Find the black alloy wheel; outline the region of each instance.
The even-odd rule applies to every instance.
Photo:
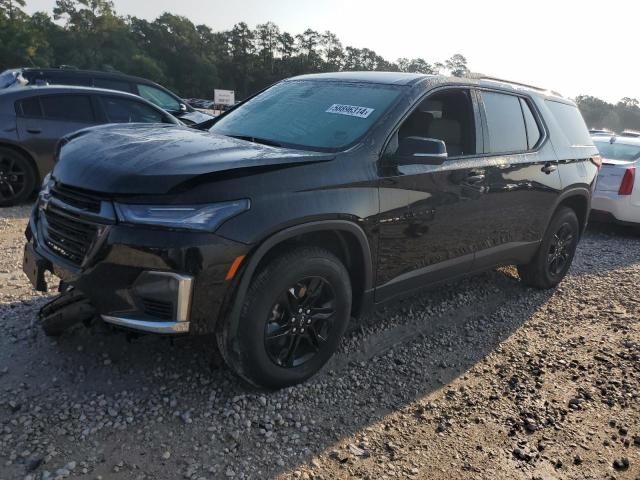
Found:
[[[562,206],[553,216],[547,227],[546,231],[535,256],[526,264],[518,265],[518,271],[523,283],[529,286],[542,289],[547,289],[555,287],[562,280],[569,270],[575,254],[580,236],[580,224],[574,210],[568,207]]]
[[[237,324],[229,316],[217,332],[218,347],[228,366],[239,376],[253,385],[268,388],[280,388],[300,383],[317,373],[327,362],[338,348],[351,316],[352,291],[350,276],[341,260],[328,250],[313,246],[301,246],[274,257],[255,274],[245,295]]]
[[[308,361],[325,348],[335,320],[335,307],[336,297],[331,286],[326,279],[319,277],[306,277],[297,282],[281,294],[271,310],[265,329],[265,347],[270,359],[278,366],[288,368],[299,366]]]
[[[10,206],[21,202],[27,198],[33,191],[35,186],[35,173],[29,161],[19,153],[9,149],[4,148],[0,148],[0,206]]]
[[[547,258],[547,262],[549,274],[555,277],[561,275],[567,266],[574,253],[576,245],[576,239],[571,225],[565,221],[553,235],[550,242]]]

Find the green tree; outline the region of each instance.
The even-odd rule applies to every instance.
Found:
[[[449,71],[452,76],[459,77],[463,77],[468,75],[469,71],[466,58],[460,54],[455,54],[445,61],[444,64],[445,68]]]

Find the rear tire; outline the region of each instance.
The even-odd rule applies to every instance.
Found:
[[[8,148],[0,147],[0,207],[16,205],[26,200],[35,190],[37,181],[37,174],[29,158],[22,154],[14,150]]]
[[[224,331],[218,333],[218,346],[228,366],[239,376],[255,386],[271,388],[280,388],[300,383],[318,372],[335,352],[347,326],[351,309],[351,286],[349,276],[343,264],[331,252],[315,247],[303,247],[274,259],[253,278],[242,306],[236,338],[228,338],[230,332]],[[232,344],[236,345],[235,354],[229,350]]]
[[[574,257],[580,234],[579,222],[574,211],[567,207],[561,207],[553,216],[538,250],[535,256],[529,264],[518,266],[518,272],[523,283],[528,286],[541,289],[549,289],[557,286],[567,273]]]

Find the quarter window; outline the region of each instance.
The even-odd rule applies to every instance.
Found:
[[[45,96],[41,97],[41,101],[44,117],[50,119],[63,120],[72,122],[91,123],[95,120],[90,96],[83,95],[57,95],[55,96]]]
[[[576,106],[550,100],[545,102],[557,121],[561,129],[571,146],[588,146],[593,144],[589,134],[584,120]]]
[[[528,150],[527,133],[522,109],[520,103],[519,97],[499,93],[482,91],[482,96],[485,108],[490,145],[490,153],[498,154],[502,153],[519,152]]]

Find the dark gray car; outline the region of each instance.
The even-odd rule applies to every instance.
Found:
[[[0,206],[14,205],[28,198],[39,185],[40,180],[52,169],[58,141],[65,135],[90,126],[109,123],[159,123],[180,124],[179,120],[153,104],[133,94],[96,88],[45,86],[16,88],[3,91],[0,95]]]

